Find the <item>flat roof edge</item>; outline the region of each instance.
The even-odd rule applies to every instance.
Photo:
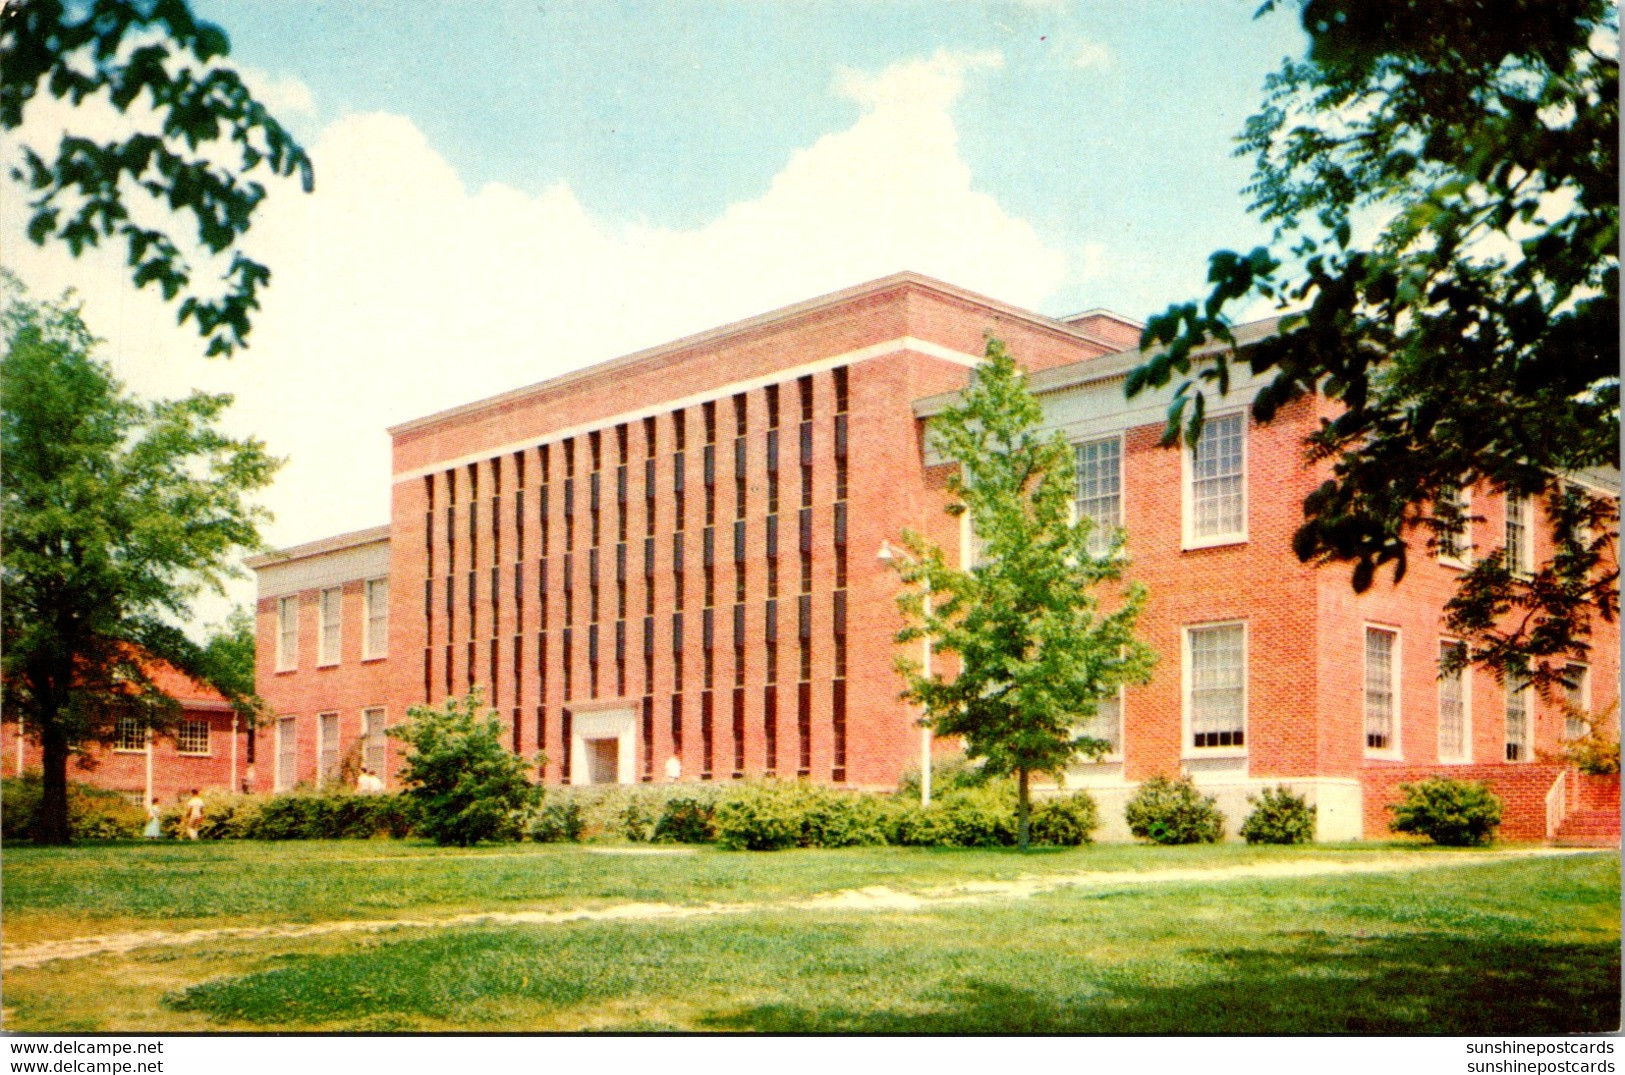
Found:
[[[249,557],[244,562],[245,566],[253,570],[289,563],[296,560],[390,540],[391,525],[385,524],[365,529],[344,533]]]

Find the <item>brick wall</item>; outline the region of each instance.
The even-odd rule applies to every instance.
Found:
[[[1545,764],[1484,764],[1448,766],[1390,766],[1366,768],[1361,774],[1364,802],[1365,836],[1376,840],[1393,836],[1387,825],[1392,816],[1385,805],[1402,800],[1399,784],[1417,782],[1436,776],[1463,781],[1487,783],[1503,803],[1503,817],[1497,838],[1508,841],[1542,841],[1548,837],[1546,799],[1564,766]]]

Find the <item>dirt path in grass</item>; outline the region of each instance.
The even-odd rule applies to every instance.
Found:
[[[836,891],[788,900],[690,905],[659,903],[626,903],[600,907],[537,911],[473,912],[440,917],[351,920],[173,931],[155,930],[82,937],[4,950],[3,966],[13,970],[66,960],[125,953],[144,948],[171,948],[213,941],[292,938],[471,925],[550,925],[582,921],[661,921],[768,911],[848,912],[926,910],[931,908],[1028,898],[1039,893],[1069,888],[1126,889],[1165,883],[1304,878],[1354,874],[1375,874],[1457,867],[1518,858],[1596,853],[1590,850],[1537,848],[1446,855],[1390,854],[1361,860],[1319,861],[1309,859],[1207,868],[1193,867],[1129,871],[1095,871],[1047,876],[1030,876],[1004,881],[976,881],[909,892],[882,886]]]

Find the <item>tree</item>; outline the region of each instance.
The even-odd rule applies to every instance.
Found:
[[[148,726],[161,726],[174,716],[176,707],[155,688],[146,670],[159,659],[243,702],[242,683],[217,674],[206,653],[176,625],[186,619],[191,601],[205,586],[220,592],[238,551],[258,547],[263,510],[246,502],[245,494],[267,485],[278,464],[257,440],[233,440],[212,428],[232,397],[195,393],[186,399],[145,403],[127,396],[106,365],[91,358],[96,345],[75,308],[14,298],[3,310],[6,351],[0,363],[0,475],[3,605],[0,609],[1,665],[8,709],[41,745],[43,790],[33,836],[40,843],[68,841],[66,769],[69,756],[87,743],[110,740],[119,712],[134,712]]]
[[[313,189],[312,166],[303,149],[252,95],[234,70],[219,63],[230,47],[220,27],[196,20],[183,0],[25,0],[0,10],[0,132],[20,129],[29,104],[43,92],[78,106],[87,100],[102,100],[137,122],[137,132],[102,144],[69,130],[50,157],[23,146],[23,162],[11,175],[31,189],[29,236],[37,244],[64,242],[75,256],[105,239],[123,237],[136,287],[157,283],[168,302],[181,296],[178,321],[194,320],[212,355],[228,354],[245,345],[259,289],[270,280],[270,269],[234,249],[267,191],[253,175],[298,176],[306,193]],[[185,246],[194,245],[175,230],[142,222],[169,213],[188,213],[195,221],[195,247],[212,257],[234,251],[221,279],[224,293],[212,298],[196,288]]]
[[[529,781],[530,763],[502,747],[501,724],[493,712],[481,717],[482,696],[477,689],[464,699],[449,699],[443,709],[416,705],[408,711],[408,722],[386,731],[413,748],[406,759],[402,775],[405,793],[413,805],[415,827],[439,844],[465,847],[503,835],[519,812],[539,801],[542,789]]]
[[[1263,109],[1246,124],[1238,153],[1254,155],[1253,210],[1276,227],[1273,247],[1211,256],[1207,299],[1173,306],[1149,321],[1142,342],[1150,356],[1128,379],[1130,396],[1180,375],[1164,440],[1197,440],[1206,391],[1228,392],[1235,342],[1225,310],[1241,300],[1273,299],[1285,313],[1274,336],[1248,348],[1242,361],[1268,379],[1253,400],[1253,417],[1266,423],[1288,402],[1315,393],[1342,406],[1308,438],[1309,459],[1330,462],[1330,478],[1307,499],[1294,550],[1307,563],[1351,563],[1353,587],[1364,592],[1384,565],[1401,581],[1411,535],[1435,542],[1461,525],[1452,491],[1479,483],[1513,498],[1539,497],[1558,538],[1556,555],[1529,573],[1496,551],[1466,575],[1447,612],[1451,629],[1469,641],[1461,659],[1552,689],[1569,661],[1586,654],[1591,619],[1617,616],[1617,502],[1578,479],[1589,469],[1616,466],[1619,439],[1618,124],[1617,24],[1613,4],[1592,0],[1299,0],[1310,51],[1269,77]]]
[[[930,636],[939,652],[958,656],[957,675],[925,674],[921,666],[900,659],[909,699],[923,705],[928,723],[940,734],[963,737],[968,755],[982,758],[990,774],[1017,774],[1019,844],[1028,847],[1031,773],[1060,773],[1077,755],[1101,756],[1109,745],[1076,730],[1122,684],[1147,680],[1154,657],[1132,632],[1147,595],[1139,584],[1123,586],[1117,611],[1102,613],[1096,590],[1121,580],[1126,563],[1120,532],[1103,552],[1091,551],[1089,518],[1072,519],[1075,476],[1071,449],[1059,434],[1039,435],[1040,407],[1003,344],[993,339],[960,402],[933,419],[930,434],[934,448],[960,468],[947,482],[955,500],[949,514],[968,515],[984,555],[969,570],[950,569],[940,549],[912,532],[902,536],[912,558],[896,562],[907,589],[898,601],[909,623],[898,636],[899,643]]]

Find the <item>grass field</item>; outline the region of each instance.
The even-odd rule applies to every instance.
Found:
[[[762,905],[735,913],[658,921],[498,922],[296,936],[225,937],[6,969],[7,1030],[650,1031],[1477,1034],[1615,1029],[1620,1023],[1620,862],[1617,854],[1482,861],[1437,848],[1102,847],[1040,853],[890,849],[641,857],[594,854],[585,848],[523,846],[453,853],[407,843],[136,845],[68,850],[7,848],[3,857],[6,950],[105,933],[408,918],[433,920],[459,913],[605,908],[627,903]],[[1090,871],[1122,872],[1126,879],[985,898],[852,908],[783,906],[818,893],[878,886],[902,894]],[[1172,868],[1220,871],[1257,864],[1357,865],[1395,854],[1425,869],[1264,879],[1219,876],[1137,883],[1127,874]]]

